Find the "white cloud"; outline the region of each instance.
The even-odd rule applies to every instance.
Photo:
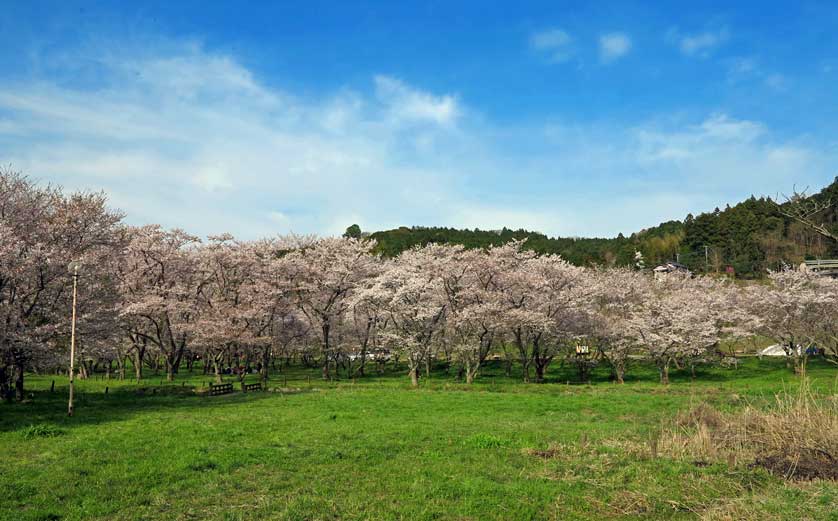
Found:
[[[556,28],[552,28],[535,32],[530,35],[529,42],[532,49],[547,56],[550,62],[555,63],[560,63],[569,60],[573,55],[572,38],[566,31]]]
[[[571,235],[575,227],[573,216],[562,211],[548,208],[538,209],[499,208],[496,206],[476,204],[467,204],[457,208],[452,217],[461,227],[472,229],[477,228],[485,230],[497,230],[505,227],[511,229],[548,230],[553,234]]]
[[[191,47],[153,55],[109,57],[103,70],[102,87],[82,89],[63,86],[37,78],[13,84],[0,79],[0,164],[11,164],[29,175],[74,189],[106,190],[113,205],[125,210],[131,223],[157,222],[203,235],[228,231],[246,238],[281,232],[339,234],[354,221],[367,231],[405,225],[436,225],[485,228],[520,227],[567,235],[614,235],[703,210],[755,193],[777,193],[795,184],[815,186],[830,181],[838,150],[824,151],[806,141],[779,138],[766,124],[714,113],[697,120],[669,119],[603,126],[529,123],[520,127],[501,126],[475,114],[453,93],[431,92],[388,75],[371,78],[369,90],[343,90],[317,98],[305,98],[265,84],[235,60]]]
[[[199,170],[192,178],[193,183],[205,191],[210,192],[221,190],[230,189],[234,186],[229,173],[228,169],[221,165],[211,165],[199,169]]]
[[[342,233],[334,216],[347,214],[347,208],[361,208],[371,226],[387,226],[401,210],[415,223],[433,213],[426,204],[449,192],[448,180],[434,169],[434,160],[421,160],[413,149],[403,145],[420,134],[449,136],[462,111],[453,94],[434,95],[387,76],[374,78],[375,96],[344,91],[320,100],[302,100],[263,85],[230,57],[216,56],[188,48],[172,56],[110,58],[104,71],[107,88],[83,90],[57,86],[39,79],[17,84],[0,83],[0,111],[5,115],[0,131],[0,158],[35,177],[63,184],[71,189],[106,189],[114,204],[123,208],[134,223],[161,222],[168,226],[181,226],[200,234],[229,231],[249,237],[293,227],[302,232]],[[422,191],[402,192],[406,185],[422,185]],[[439,139],[433,138],[424,147],[432,152]]]
[[[632,47],[631,39],[624,33],[616,32],[601,35],[599,39],[600,54],[600,58],[603,62],[608,63],[616,60],[628,54]]]
[[[450,95],[437,96],[415,89],[398,79],[383,75],[379,75],[374,77],[376,88],[376,92],[380,101],[385,104],[396,122],[429,122],[441,125],[453,124],[459,116],[460,110],[455,97]]]
[[[719,190],[726,184],[728,188],[742,194],[761,193],[760,187],[775,186],[774,191],[811,177],[812,172],[828,172],[828,162],[822,153],[801,144],[781,142],[772,139],[766,127],[761,123],[736,119],[724,114],[714,114],[698,124],[690,125],[675,131],[667,131],[656,128],[642,128],[635,131],[633,137],[636,154],[635,161],[651,172],[657,171],[677,182],[687,181],[702,190],[712,189]]]
[[[667,35],[667,39],[676,44],[682,53],[688,56],[705,57],[709,56],[713,50],[726,42],[729,38],[729,31],[725,28],[712,31],[707,31],[691,34],[682,34],[676,29],[671,29]]]

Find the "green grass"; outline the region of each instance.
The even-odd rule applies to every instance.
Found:
[[[206,377],[183,375],[173,384],[160,383],[159,377],[137,383],[97,380],[79,381],[75,418],[66,418],[66,380],[47,376],[27,376],[30,398],[26,403],[0,405],[0,449],[4,461],[0,477],[0,519],[28,520],[67,519],[192,519],[196,520],[311,519],[579,519],[626,518],[693,519],[702,516],[732,519],[837,519],[838,484],[831,482],[788,484],[760,469],[716,464],[705,466],[650,455],[649,437],[679,412],[704,401],[722,409],[736,409],[746,403],[768,403],[776,391],[797,386],[797,379],[780,362],[751,360],[740,369],[705,369],[695,381],[676,371],[669,387],[658,386],[653,368],[635,367],[623,387],[608,382],[605,369],[595,371],[593,385],[567,385],[574,378],[570,368],[554,367],[547,385],[524,384],[505,376],[500,365],[486,367],[476,384],[468,387],[439,371],[414,391],[404,373],[330,382],[315,379],[316,370],[295,369],[288,374],[288,392],[239,393],[211,398],[194,394],[191,389],[208,381]],[[834,394],[837,372],[831,367],[814,363],[809,368],[814,389]],[[285,386],[285,376],[275,376],[270,385]],[[56,379],[55,393],[49,393],[51,380]]]

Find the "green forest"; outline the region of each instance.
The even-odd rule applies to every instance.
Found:
[[[627,236],[621,234],[613,238],[584,238],[550,237],[540,232],[521,229],[488,230],[414,226],[370,233],[369,237],[376,240],[378,252],[385,256],[394,256],[411,247],[433,243],[461,244],[469,248],[480,248],[503,244],[514,239],[526,239],[526,247],[540,253],[560,254],[563,258],[577,265],[627,266],[635,264],[635,252],[640,251],[647,267],[670,261],[678,261],[697,273],[734,273],[737,277],[750,279],[763,277],[768,270],[801,263],[805,259],[838,257],[838,244],[825,238],[807,226],[797,222],[780,211],[787,203],[778,204],[768,197],[752,197],[733,206],[728,206],[694,216],[690,214],[682,221],[672,220]],[[812,218],[832,230],[838,229],[838,209],[834,203]],[[834,182],[808,199],[821,203],[838,202],[838,177]],[[347,229],[347,236],[365,235],[357,224]]]

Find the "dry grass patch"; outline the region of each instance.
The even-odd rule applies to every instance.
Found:
[[[784,392],[777,394],[774,405],[765,409],[747,406],[741,412],[724,414],[705,403],[677,417],[672,428],[664,429],[653,450],[680,458],[691,458],[697,466],[720,460],[732,466],[744,463],[764,468],[773,474],[792,480],[838,479],[838,400],[816,395],[804,381],[797,393]]]

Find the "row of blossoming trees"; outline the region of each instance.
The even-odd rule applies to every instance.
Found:
[[[443,363],[471,384],[488,358],[499,355],[520,367],[524,381],[543,381],[549,364],[564,359],[592,363],[575,357],[575,345],[592,345],[595,359],[609,365],[616,380],[622,382],[631,360],[644,359],[658,366],[662,383],[668,383],[670,367],[688,367],[717,357],[722,340],[762,334],[790,346],[805,346],[794,359],[802,370],[806,346],[818,344],[835,360],[838,341],[838,282],[795,270],[770,274],[768,283],[738,286],[723,280],[672,275],[657,279],[642,271],[576,267],[551,254],[538,256],[515,243],[482,251],[432,244],[387,260],[371,254],[370,241],[295,236],[244,242],[225,234],[203,240],[179,230],[166,230],[158,226],[128,227],[120,214],[108,209],[102,194],[65,194],[57,188],[38,186],[22,176],[0,171],[0,395],[22,398],[24,372],[56,370],[67,363],[72,279],[65,266],[74,259],[84,262],[79,282],[79,365],[83,375],[97,365],[110,371],[114,364],[122,377],[130,365],[140,379],[144,367],[164,368],[169,380],[197,360],[219,380],[230,364],[258,369],[265,380],[277,364],[297,363],[321,366],[323,377],[363,375],[369,364],[406,365],[413,385],[436,363]]]

